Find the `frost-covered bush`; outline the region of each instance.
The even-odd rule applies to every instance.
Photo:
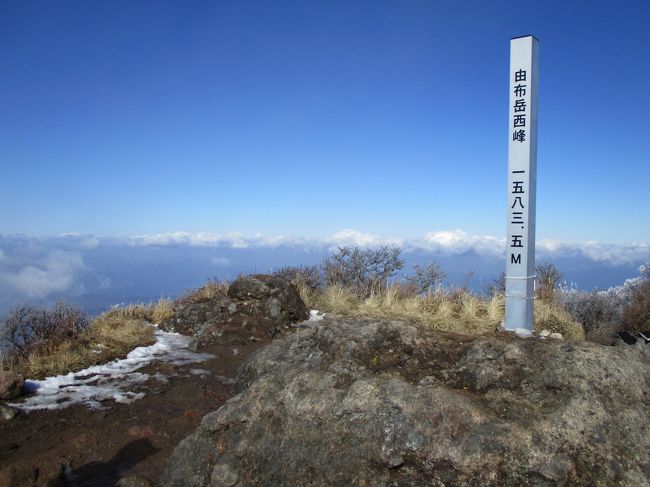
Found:
[[[650,279],[650,262],[644,264],[639,267],[639,271],[642,277],[646,279]]]
[[[634,332],[650,330],[650,263],[640,266],[639,270],[642,276],[636,280],[630,291],[630,299],[623,308],[622,321],[626,330]]]
[[[564,307],[574,320],[583,325],[587,339],[596,342],[607,344],[612,342],[617,332],[622,329],[620,321],[623,308],[626,301],[624,294],[618,292],[604,291],[594,291],[590,292],[573,290],[566,292],[562,292],[561,297]]]
[[[612,343],[615,338],[617,332],[624,330],[636,331],[642,328],[649,329],[650,325],[650,278],[646,277],[650,269],[650,265],[645,265],[638,268],[642,276],[626,280],[622,285],[613,287],[603,291],[595,291],[589,292],[563,288],[561,292],[561,299],[564,306],[574,319],[583,325],[588,340],[604,343]]]

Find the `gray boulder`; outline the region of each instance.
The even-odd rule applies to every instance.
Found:
[[[313,326],[283,336],[250,357],[241,367],[237,380],[238,393],[217,411],[206,415],[197,431],[182,441],[171,456],[162,480],[163,486],[336,485],[380,486],[463,485],[492,486],[610,485],[649,486],[650,452],[649,357],[646,349],[601,346],[593,343],[517,338],[509,335],[473,337],[444,333],[408,323],[326,318]]]
[[[286,279],[275,276],[259,274],[255,275],[243,276],[233,282],[229,287],[227,295],[238,305],[239,314],[265,319],[268,330],[273,330],[272,335],[280,327],[284,327],[292,323],[303,321],[309,318],[309,312],[294,285]]]
[[[267,338],[275,336],[278,332],[288,328],[290,324],[308,319],[309,311],[301,299],[297,290],[289,281],[283,278],[259,274],[240,277],[229,286],[228,292],[205,301],[183,305],[176,309],[173,316],[163,321],[159,326],[165,331],[175,331],[196,338],[198,346],[213,343],[240,343],[252,338]]]

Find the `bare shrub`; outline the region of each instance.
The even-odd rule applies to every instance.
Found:
[[[411,286],[415,294],[420,295],[429,294],[439,289],[446,276],[446,274],[436,262],[430,262],[423,268],[418,265],[413,265],[414,275],[406,277],[407,284]]]
[[[79,336],[89,325],[88,317],[77,307],[59,302],[50,309],[44,309],[26,306],[17,307],[11,313],[9,317],[5,322],[1,337],[3,341],[9,346],[10,353],[20,357],[24,357],[35,350],[41,352],[54,349],[58,345],[67,339],[72,339]]]
[[[556,266],[550,263],[543,263],[536,266],[536,297],[541,300],[554,301],[557,297],[556,292],[561,282],[563,275],[557,268]]]
[[[484,289],[484,293],[488,296],[492,297],[498,294],[505,294],[506,279],[505,272],[501,272],[497,277],[493,279],[491,283],[487,285]]]
[[[328,258],[323,265],[326,285],[330,286],[334,285],[349,289],[361,296],[367,297],[375,293],[380,293],[386,290],[389,278],[395,275],[397,271],[403,268],[404,262],[400,257],[401,249],[393,246],[383,246],[377,249],[362,249],[358,247],[339,247],[337,252]]]
[[[291,282],[296,288],[301,289],[306,288],[313,291],[322,287],[322,276],[320,268],[316,265],[308,266],[286,266],[273,271],[272,276],[281,277]]]

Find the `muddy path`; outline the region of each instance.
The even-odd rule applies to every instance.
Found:
[[[234,379],[238,366],[253,352],[266,344],[264,340],[235,346],[212,345],[200,350],[216,356],[200,363],[182,365],[154,362],[137,371],[154,376],[136,387],[138,392],[144,392],[144,397],[129,404],[120,404],[109,400],[101,402],[103,410],[94,410],[82,405],[74,405],[61,409],[24,412],[12,420],[0,424],[0,486],[114,486],[121,478],[133,476],[141,477],[139,485],[155,485],[165,466],[167,459],[177,444],[196,428],[205,414],[219,408],[233,393],[234,387],[229,379]]]

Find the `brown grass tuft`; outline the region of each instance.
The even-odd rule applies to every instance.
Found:
[[[0,366],[6,368],[12,367],[29,377],[37,379],[78,370],[97,364],[123,357],[136,347],[149,345],[155,342],[153,324],[172,315],[173,309],[171,300],[162,299],[149,305],[139,304],[111,309],[94,319],[88,327],[76,337],[57,342],[50,347],[40,348],[30,353],[20,361],[18,357],[4,357]],[[11,358],[17,361],[11,365]]]
[[[223,281],[209,280],[206,284],[199,288],[188,291],[176,300],[176,304],[181,305],[186,305],[199,303],[209,301],[219,296],[223,296],[227,293],[229,285],[227,282]]]
[[[504,315],[505,301],[503,294],[496,293],[490,298],[483,298],[463,289],[449,291],[440,289],[424,295],[416,295],[405,293],[403,286],[389,286],[386,291],[366,298],[361,298],[355,293],[339,286],[330,286],[321,291],[300,287],[301,297],[310,308],[345,316],[367,316],[378,318],[413,321],[441,330],[474,335],[493,333],[500,330]],[[535,305],[536,330],[547,329],[554,332],[562,333],[567,340],[584,340],[584,332],[579,324],[573,321],[569,315],[560,305],[539,301]]]
[[[573,320],[571,316],[559,303],[542,300],[535,300],[535,329],[538,333],[543,330],[547,330],[554,332],[561,333],[565,339],[572,340],[585,340],[585,332],[582,326]]]

